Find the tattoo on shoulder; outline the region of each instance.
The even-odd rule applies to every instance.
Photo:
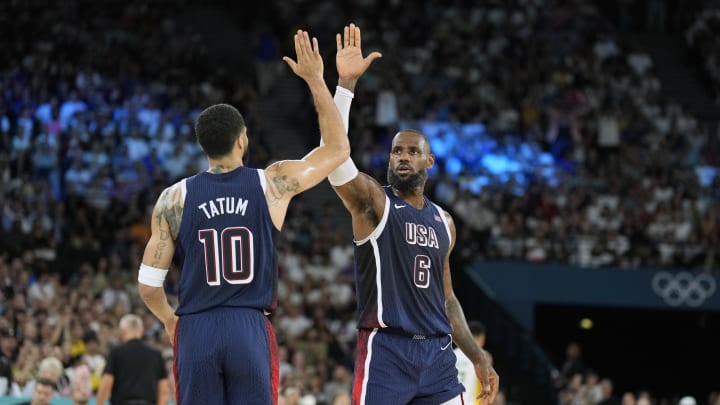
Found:
[[[294,193],[298,191],[300,187],[299,182],[297,178],[283,175],[276,172],[272,174],[271,180],[272,186],[267,188],[267,199],[269,204],[273,205],[277,205],[284,195],[290,192]]]
[[[168,225],[170,233],[169,235],[161,229],[160,235],[161,239],[166,239],[171,236],[173,240],[177,238],[182,217],[183,211],[183,201],[181,200],[182,194],[179,187],[170,187],[162,192],[158,201],[158,205],[155,214],[155,220],[158,221],[158,225],[162,225],[162,219],[164,218]]]

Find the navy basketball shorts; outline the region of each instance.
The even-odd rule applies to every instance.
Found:
[[[459,381],[456,366],[456,357],[453,351],[451,336],[447,335],[428,337],[416,335],[403,336],[374,329],[361,329],[358,333],[358,343],[352,397],[352,405],[401,405],[405,404],[418,405],[438,405],[458,397],[465,389]]]
[[[179,316],[174,345],[175,353],[174,370],[177,389],[176,396],[178,405],[275,405],[278,401],[279,377],[279,362],[277,354],[277,343],[273,329],[267,317],[260,310],[247,308],[220,307],[199,313]]]

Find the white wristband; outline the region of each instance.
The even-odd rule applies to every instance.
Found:
[[[340,186],[347,183],[355,178],[359,172],[351,158],[349,158],[327,176],[331,185],[336,186]],[[341,115],[346,133],[349,127],[349,112],[352,101],[354,97],[354,92],[340,86],[336,86],[334,101]],[[324,143],[321,137],[320,145],[324,145]]]
[[[336,186],[340,186],[349,182],[355,178],[359,173],[359,172],[352,159],[348,157],[348,159],[332,172],[328,175],[328,179],[331,185]]]
[[[138,281],[143,284],[154,287],[162,287],[168,271],[143,264],[141,264],[139,270],[138,277]]]
[[[349,90],[337,85],[336,90],[334,97],[334,102],[340,113],[342,118],[343,124],[347,134],[349,127],[349,114],[352,101],[354,97],[354,93]]]

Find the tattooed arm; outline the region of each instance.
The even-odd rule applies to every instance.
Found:
[[[158,199],[153,211],[151,227],[152,234],[146,246],[142,261],[143,265],[159,269],[166,270],[170,267],[175,249],[175,239],[177,238],[183,211],[184,197],[179,183],[164,190]],[[140,283],[138,284],[140,295],[144,303],[157,318],[163,322],[172,342],[177,318],[172,307],[168,303],[163,287],[156,287]]]
[[[297,62],[288,57],[282,58],[297,75],[305,81],[313,97],[319,128],[324,144],[314,149],[301,160],[283,161],[274,163],[265,170],[266,182],[266,197],[274,225],[279,230],[282,226],[289,202],[293,196],[318,184],[350,156],[350,147],[341,116],[323,78],[323,62],[315,37],[311,42],[308,33],[299,30],[294,37]]]
[[[443,282],[445,297],[445,310],[453,330],[452,336],[455,343],[472,362],[477,376],[480,382],[482,391],[479,398],[482,404],[492,404],[499,387],[499,377],[490,363],[482,348],[476,342],[467,324],[462,307],[454,293],[450,271],[449,258],[455,244],[456,236],[456,228],[453,219],[448,213],[444,212],[450,231],[451,240],[449,250],[444,262]]]

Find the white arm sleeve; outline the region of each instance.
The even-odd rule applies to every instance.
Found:
[[[352,180],[357,176],[359,172],[351,158],[349,158],[327,176],[329,181],[333,186],[340,186]],[[349,113],[354,93],[349,90],[339,86],[337,86],[334,98],[334,101],[341,115],[346,133],[347,133],[349,126]],[[319,145],[323,145],[322,137]]]

